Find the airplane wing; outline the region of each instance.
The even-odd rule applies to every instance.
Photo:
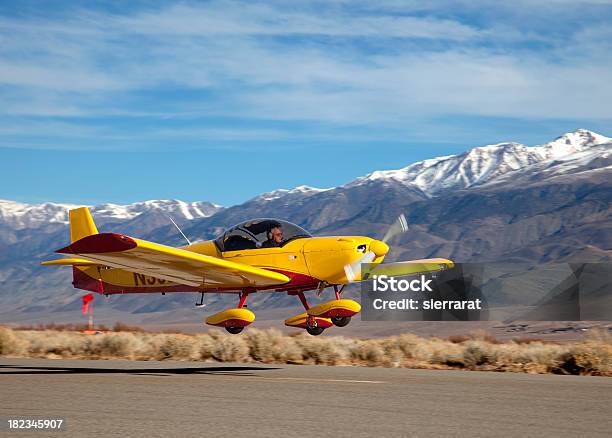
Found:
[[[226,287],[237,288],[271,286],[287,283],[290,279],[282,274],[268,270],[167,246],[114,233],[101,233],[87,236],[56,252],[63,254],[75,255],[83,259],[100,265],[123,269],[128,271],[145,274],[158,278],[181,284],[198,287]]]
[[[388,263],[377,264],[373,265],[364,265],[364,277],[375,275],[400,276],[411,275],[444,270],[453,268],[454,264],[451,260],[440,258],[435,258],[433,259],[426,259]]]

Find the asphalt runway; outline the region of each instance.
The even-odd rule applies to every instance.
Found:
[[[295,437],[322,436],[345,437],[436,437],[447,436],[476,437],[557,437],[562,436],[609,437],[612,429],[612,378],[482,372],[255,364],[220,364],[185,362],[158,362],[9,359],[1,358],[0,363],[0,417],[65,417],[68,429],[57,432],[0,432],[0,436],[127,437],[209,436],[214,437]]]

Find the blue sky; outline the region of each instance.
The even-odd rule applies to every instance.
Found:
[[[325,1],[89,2],[0,1],[0,198],[30,202],[57,201],[82,203],[119,202],[166,198],[207,200],[226,205],[239,203],[262,192],[305,184],[320,187],[336,186],[374,170],[400,168],[420,159],[460,152],[472,146],[511,140],[537,145],[580,127],[612,135],[612,1],[402,1],[394,0],[360,1],[329,0]]]

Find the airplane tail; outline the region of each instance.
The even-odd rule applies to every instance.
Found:
[[[73,277],[73,284],[76,288],[100,293],[104,293],[103,286],[99,280],[99,273],[97,264],[90,265],[89,263],[84,264],[78,260],[72,261]],[[88,207],[81,207],[76,209],[70,210],[69,214],[70,226],[70,236],[71,244],[81,239],[94,234],[99,234]],[[61,261],[66,261],[66,258]]]
[[[64,266],[72,266],[73,272],[73,286],[76,288],[100,293],[104,293],[104,287],[101,281],[99,269],[99,265],[95,262],[79,258],[64,258],[55,260],[41,261],[41,265]],[[87,207],[83,207],[71,210],[69,213],[70,227],[70,239],[72,243],[91,235],[98,234],[97,228]]]
[[[70,225],[70,232],[71,244],[83,238],[94,234],[98,234],[97,228],[87,207],[83,207],[71,210],[69,213]]]

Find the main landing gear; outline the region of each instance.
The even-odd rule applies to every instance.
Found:
[[[333,324],[338,327],[344,327],[348,325],[350,323],[352,316],[333,316],[330,318]],[[341,294],[345,286],[343,285],[339,290],[337,285],[334,285],[335,298],[337,302],[341,300]]]
[[[312,307],[308,303],[303,291],[291,291],[290,294],[297,295],[306,311],[301,314],[285,320],[285,325],[292,327],[304,328],[310,335],[317,336],[321,334],[328,328],[335,326],[344,327],[350,323],[352,317],[361,311],[361,305],[353,300],[341,299],[341,289],[334,285],[335,299]],[[228,332],[232,334],[241,333],[245,327],[251,324],[255,319],[255,314],[245,307],[248,294],[255,291],[253,289],[241,291],[238,307],[219,312],[206,318],[206,324],[224,328]],[[198,304],[204,304],[202,299]]]
[[[308,314],[310,307],[302,291],[297,292],[292,292],[292,294],[297,295],[306,310],[307,311],[299,315],[289,318],[285,320],[285,325],[292,327],[304,328],[310,335],[317,336],[323,333],[325,329],[334,326],[330,319],[318,317],[313,315]]]
[[[244,291],[240,293],[240,300],[237,308],[229,309],[220,312],[210,316],[205,320],[206,324],[225,328],[226,331],[232,334],[238,334],[242,332],[244,328],[252,323],[255,319],[255,314],[249,310],[245,308],[246,301],[249,291]]]
[[[329,318],[333,325],[340,327],[345,327],[350,323],[352,316],[356,315],[361,309],[360,304],[352,300],[346,299],[341,299],[341,293],[344,286],[339,289],[337,285],[334,285],[335,299],[315,306],[307,310],[308,315],[324,318]]]
[[[232,334],[238,334],[242,332],[244,328],[245,327],[235,326],[226,326],[225,328],[227,332],[228,332]]]
[[[304,327],[309,334],[313,336],[317,336],[323,333],[325,329],[331,326],[329,319],[325,318],[318,318],[314,316],[309,314],[310,306],[307,301],[302,291],[297,294],[306,311],[305,326]]]
[[[298,297],[307,311],[302,314],[285,320],[285,325],[295,327],[303,328],[310,334],[314,336],[320,335],[325,329],[333,326],[344,327],[350,323],[352,317],[361,310],[360,304],[352,300],[346,299],[341,299],[340,295],[343,290],[334,285],[335,297],[337,299],[311,307],[310,307],[302,291],[294,292]]]
[[[306,331],[311,335],[313,336],[317,336],[323,333],[325,329],[326,328],[315,326],[311,326],[307,323],[306,327]]]
[[[331,320],[334,325],[338,327],[343,327],[347,326],[350,322],[352,317],[348,316],[343,316],[345,317],[332,317]]]

